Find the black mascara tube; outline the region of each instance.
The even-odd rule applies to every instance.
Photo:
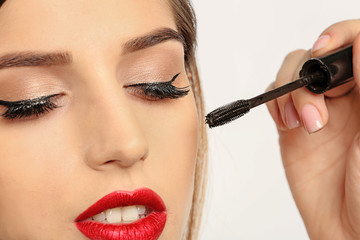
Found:
[[[321,75],[322,77],[316,79],[320,79],[311,83],[306,87],[313,93],[319,94],[323,93],[329,90],[352,80],[353,76],[353,66],[352,62],[353,54],[353,46],[351,45],[332,53],[331,53],[323,57],[317,58],[313,58],[304,63],[301,70],[299,74],[301,78],[306,77],[317,75]]]
[[[351,45],[337,50],[323,57],[313,58],[304,63],[300,72],[300,79],[297,80],[247,100],[239,100],[226,105],[214,110],[205,117],[205,121],[209,126],[210,128],[223,125],[232,121],[242,116],[247,113],[253,108],[288,93],[305,86],[312,92],[318,94],[322,94],[329,90],[353,80],[353,65],[352,61],[353,55],[353,46]]]

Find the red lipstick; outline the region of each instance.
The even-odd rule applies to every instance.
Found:
[[[153,191],[147,188],[143,188],[133,191],[116,191],[105,196],[91,206],[77,217],[75,221],[77,227],[84,235],[92,240],[157,240],[164,229],[167,217],[166,208],[164,203],[160,196]],[[132,206],[133,205],[143,205],[152,211],[144,218],[142,218],[131,223],[122,223],[110,224],[98,222],[88,219],[108,209],[120,207]]]

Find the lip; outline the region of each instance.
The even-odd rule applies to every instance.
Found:
[[[78,229],[86,236],[91,239],[102,240],[128,240],[132,239],[143,240],[157,240],[164,228],[167,218],[166,208],[164,203],[160,196],[150,189],[146,188],[142,188],[134,191],[115,191],[105,196],[99,200],[82,213],[75,219],[75,223]],[[107,224],[89,220],[89,218],[101,212],[111,208],[131,206],[132,205],[144,205],[152,210],[152,212],[144,218],[142,218],[132,223],[112,224]]]

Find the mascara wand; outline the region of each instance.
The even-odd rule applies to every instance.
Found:
[[[331,89],[341,85],[353,79],[352,56],[352,45],[341,49],[326,56],[319,58],[313,58],[304,63],[300,72],[300,79],[296,80],[292,82],[250,99],[244,100],[240,100],[230,103],[215,110],[206,115],[205,123],[211,128],[223,125],[241,117],[247,113],[253,108],[255,107],[305,86],[312,92],[317,94],[321,94]]]

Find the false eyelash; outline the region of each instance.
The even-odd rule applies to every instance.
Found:
[[[9,101],[4,101],[0,100],[0,105],[7,107],[7,108],[6,112],[1,115],[3,117],[11,120],[16,118],[20,119],[29,117],[33,116],[37,117],[54,109],[60,107],[50,100],[52,98],[57,96],[61,94],[52,94],[54,95],[44,96],[37,98],[25,100],[11,102]]]
[[[133,84],[125,86],[123,87],[128,88],[135,88],[133,92],[137,95],[142,96],[147,100],[151,100],[153,101],[165,99],[174,99],[183,97],[189,94],[189,86],[185,87],[179,88],[171,84],[175,81],[175,80],[180,74],[181,73],[177,73],[170,81],[165,82],[143,83]]]

